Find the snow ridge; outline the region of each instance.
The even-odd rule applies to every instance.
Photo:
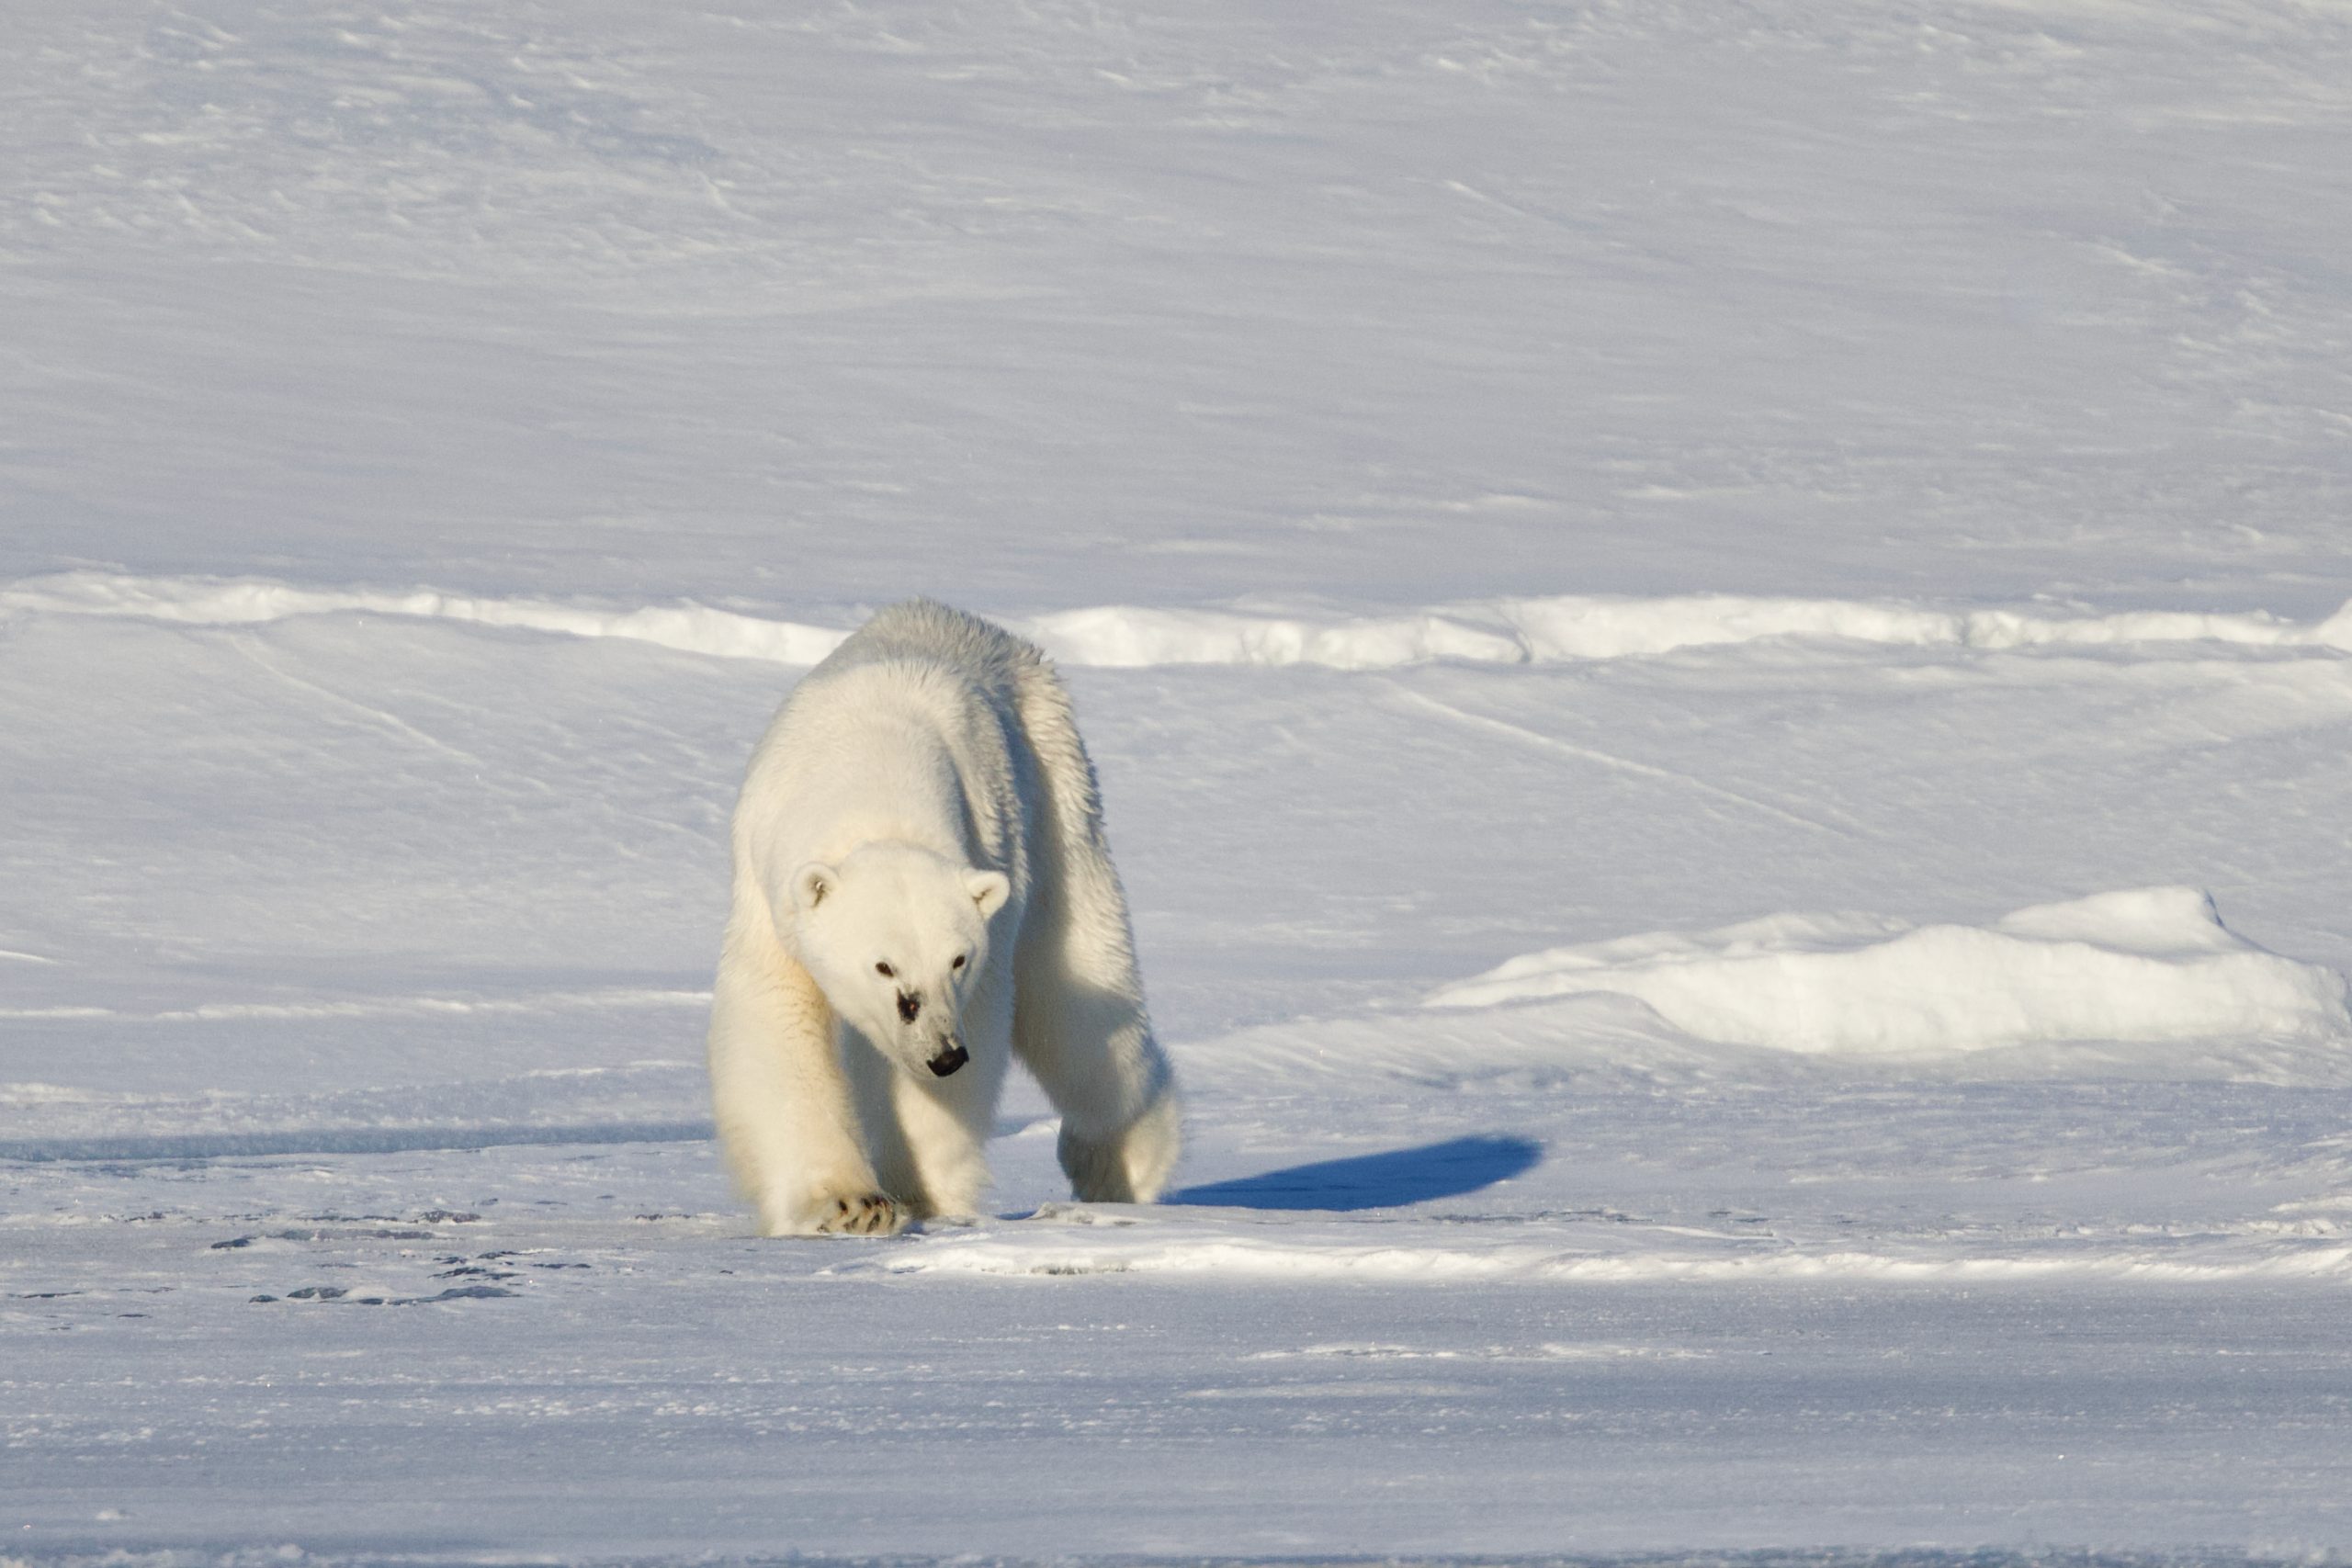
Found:
[[[937,1275],[1059,1276],[1121,1273],[1324,1281],[1340,1280],[1387,1283],[1731,1281],[1795,1279],[1901,1281],[2088,1280],[2100,1279],[2202,1283],[2263,1278],[2341,1280],[2352,1277],[2352,1247],[2339,1237],[2288,1238],[2252,1234],[2120,1243],[1955,1246],[1951,1237],[1931,1244],[1857,1248],[1849,1244],[1709,1235],[1676,1226],[1639,1226],[1631,1238],[1583,1247],[1495,1242],[1486,1237],[1425,1244],[1372,1244],[1346,1239],[1336,1226],[1295,1239],[1234,1238],[1171,1216],[1101,1232],[1069,1235],[1012,1230],[918,1239],[875,1261],[860,1260],[828,1272]]]
[[[759,618],[692,604],[619,610],[583,608],[537,598],[485,598],[420,589],[403,592],[358,589],[317,589],[258,578],[228,579],[148,577],[77,571],[24,579],[0,589],[0,615],[31,613],[89,615],[202,626],[252,626],[313,615],[368,614],[433,619],[588,637],[613,637],[691,652],[799,665],[815,664],[847,633]]]
[[[1116,668],[1189,664],[1309,665],[1346,671],[1385,670],[1441,660],[1510,664],[1611,660],[1781,639],[1827,640],[1889,647],[2000,649],[2207,643],[2251,648],[2352,651],[2352,601],[2323,622],[2305,624],[2267,615],[2145,611],[2095,615],[2014,607],[1951,610],[1893,602],[1701,594],[1657,597],[1574,595],[1502,599],[1371,615],[1263,608],[1090,607],[1008,621],[1067,666]],[[702,655],[807,667],[824,658],[849,630],[768,618],[692,602],[629,607],[582,605],[534,597],[484,597],[419,589],[315,588],[260,578],[160,577],[74,570],[0,585],[0,617],[36,613],[99,615],[204,626],[264,624],[305,615],[372,613],[585,637],[616,637]]]
[[[1653,933],[1529,953],[1431,994],[1429,1007],[1460,1010],[1600,991],[1634,997],[1692,1038],[1815,1055],[1933,1056],[2005,1047],[2094,1041],[2147,1043],[2262,1040],[2352,1041],[2346,978],[2330,968],[2273,954],[2226,929],[2208,895],[2193,887],[2171,886],[2120,891],[2018,910],[1985,927],[1946,924],[1916,927],[1875,917],[1777,915],[1704,933]]]

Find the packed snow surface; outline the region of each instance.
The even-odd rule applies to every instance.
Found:
[[[155,1562],[1146,1558],[1894,1551],[1945,1568],[2007,1551],[2334,1562],[2352,1548],[2352,15],[2316,5],[1801,0],[1777,6],[928,4],[128,1],[15,7],[0,69],[0,1560]],[[712,1157],[701,1054],[734,787],[775,703],[874,606],[920,592],[1023,629],[1064,664],[1099,772],[1156,1018],[1187,1089],[1191,1153],[1162,1206],[1070,1203],[1051,1107],[1023,1082],[1003,1106],[989,1213],[881,1243],[761,1242]]]

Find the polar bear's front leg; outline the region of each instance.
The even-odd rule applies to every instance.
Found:
[[[1157,1201],[1182,1152],[1181,1104],[1172,1089],[1165,1089],[1150,1101],[1147,1109],[1123,1127],[1095,1134],[1066,1113],[1057,1143],[1057,1158],[1071,1181],[1074,1195],[1086,1201],[1130,1202]]]
[[[1165,1188],[1182,1152],[1181,1111],[1170,1064],[1151,1032],[1136,966],[1127,908],[1105,842],[1094,775],[1060,682],[1041,661],[1020,675],[1017,700],[1037,762],[1036,779],[1043,793],[1031,903],[1018,945],[1014,1047],[1063,1115],[1058,1156],[1077,1197],[1087,1201],[1152,1202]]]
[[[1106,916],[1092,929],[1049,929],[1023,951],[1014,1023],[1016,1049],[1063,1116],[1057,1153],[1076,1197],[1087,1201],[1150,1202],[1163,1190],[1182,1152],[1181,1106],[1169,1061],[1151,1033],[1125,934],[1124,910],[1114,925]]]
[[[1003,979],[989,976],[979,985],[961,1013],[961,1032],[970,1051],[969,1065],[950,1077],[924,1080],[900,1071],[888,1074],[888,1089],[902,1143],[903,1173],[888,1168],[883,1174],[893,1190],[916,1195],[916,1218],[977,1216],[990,1180],[985,1150],[1011,1057],[1012,1001]]]
[[[717,1129],[737,1185],[756,1207],[763,1235],[892,1234],[908,1223],[906,1209],[882,1191],[865,1147],[835,1036],[835,1017],[821,991],[799,964],[772,943],[729,931],[715,987],[709,1055]]]

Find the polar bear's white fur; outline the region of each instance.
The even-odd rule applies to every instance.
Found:
[[[768,1235],[896,1231],[912,1218],[974,1213],[989,1178],[983,1150],[1009,1061],[1017,1055],[1062,1112],[1059,1160],[1081,1200],[1148,1202],[1160,1192],[1179,1154],[1178,1104],[1170,1068],[1148,1023],[1124,895],[1104,840],[1095,779],[1060,682],[1036,649],[986,622],[925,600],[883,610],[808,674],[786,700],[753,754],[733,819],[733,896],[715,989],[708,1050],[717,1125],[732,1171]]]

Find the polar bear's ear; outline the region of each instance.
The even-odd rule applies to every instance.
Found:
[[[795,873],[792,883],[793,895],[798,910],[804,914],[816,908],[839,884],[839,874],[830,865],[818,862],[811,862],[803,865]]]
[[[984,919],[990,917],[1004,905],[1010,895],[1010,880],[1001,874],[990,871],[967,870],[965,874],[965,884]]]

